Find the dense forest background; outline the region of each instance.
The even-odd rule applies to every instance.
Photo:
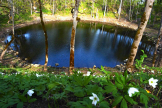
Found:
[[[135,22],[139,22],[142,15],[144,11],[146,3],[147,0],[81,0],[80,3],[78,16],[88,16],[94,18],[105,18],[109,17],[114,18],[123,18],[127,20]],[[15,23],[20,23],[25,21],[30,20],[35,16],[39,16],[39,5],[37,0],[13,0],[14,5],[15,19]],[[75,4],[75,0],[41,0],[42,6],[42,10],[43,14],[55,15],[59,15],[64,16],[71,15],[71,11],[73,7],[74,9]],[[160,25],[161,15],[162,9],[162,0],[155,0],[153,7],[148,23],[147,27],[153,27],[159,29]],[[11,5],[12,1],[10,0],[1,0],[0,3],[0,24],[4,25],[5,24],[10,24],[12,11],[11,10]],[[121,16],[120,14],[121,11]]]

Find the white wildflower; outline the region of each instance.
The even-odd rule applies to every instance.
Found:
[[[35,89],[30,89],[32,90],[28,90],[27,94],[30,96],[33,96],[31,95],[35,92],[33,90]]]
[[[157,88],[156,87],[158,80],[153,78],[150,78],[149,81],[149,85],[153,87],[153,88]]]
[[[132,96],[135,92],[139,92],[137,88],[131,87],[128,89],[128,93],[131,98]]]
[[[81,71],[77,71],[78,74],[82,72]]]
[[[93,100],[92,103],[92,104],[96,106],[97,102],[98,100],[99,102],[99,99],[97,95],[93,93],[91,94],[94,96],[89,97],[89,99]]]
[[[87,73],[87,75],[88,77],[91,73],[89,70]]]
[[[146,69],[142,67],[143,71],[144,70]]]
[[[4,75],[4,73],[0,72],[0,74]]]
[[[40,75],[36,73],[37,78],[38,77],[42,76],[44,75]]]
[[[154,70],[151,70],[151,73],[154,73]]]

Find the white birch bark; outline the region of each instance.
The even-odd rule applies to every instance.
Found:
[[[141,19],[141,22],[139,27],[136,33],[133,44],[132,45],[130,53],[127,64],[126,65],[126,69],[130,72],[134,71],[133,70],[133,65],[134,61],[138,48],[140,42],[142,38],[144,30],[145,30],[149,17],[151,12],[154,0],[147,0],[147,4],[146,5],[145,10]]]
[[[52,12],[54,16],[54,0],[53,1],[53,11]]]
[[[130,5],[129,16],[129,20],[131,20],[131,0],[130,1]]]
[[[75,0],[75,7],[74,14],[73,23],[71,37],[70,50],[70,63],[69,70],[69,74],[72,74],[72,72],[74,68],[74,55],[75,47],[74,49],[75,43],[75,37],[77,24],[77,20],[76,20],[78,15],[78,11],[79,5],[80,0]]]
[[[118,17],[118,21],[120,18],[121,10],[122,4],[122,0],[121,0],[118,12],[119,16]]]

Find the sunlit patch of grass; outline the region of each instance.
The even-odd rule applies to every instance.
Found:
[[[107,17],[114,18],[115,18],[115,14],[111,12],[108,12],[107,15]]]

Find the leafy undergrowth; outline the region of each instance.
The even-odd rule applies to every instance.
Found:
[[[3,71],[0,75],[0,108],[14,107],[21,108],[37,108],[35,107],[42,108],[77,108],[75,107],[82,108],[107,108],[116,106],[117,108],[122,107],[120,108],[134,107],[135,105],[145,107],[153,107],[160,108],[161,106],[162,92],[161,94],[162,83],[161,76],[162,70],[161,68],[151,69],[147,67],[141,68],[140,72],[133,73],[129,74],[125,73],[112,73],[108,71],[105,71],[101,65],[101,70],[104,74],[102,76],[92,75],[96,72],[88,71],[86,75],[79,71],[75,71],[75,73],[69,76],[62,72],[60,74],[37,72],[12,72],[8,73]],[[146,70],[151,70],[147,72],[143,72]]]
[[[103,75],[97,75],[94,70],[90,70],[85,74],[79,70],[75,71],[72,75],[68,75],[64,72],[60,72],[59,74],[54,72],[50,73],[44,72],[35,72],[27,70],[15,69],[11,69],[1,64],[0,73],[0,108],[9,108],[7,107],[16,108],[75,108],[115,108],[113,107],[120,108],[135,108],[139,107],[146,108],[150,107],[153,108],[162,108],[162,78],[161,76],[162,72],[162,68],[154,67],[142,66],[143,60],[147,56],[142,50],[143,54],[140,59],[141,60],[137,60],[135,65],[138,71],[133,73],[128,74],[127,72],[114,72],[106,71],[102,65],[100,70]]]

